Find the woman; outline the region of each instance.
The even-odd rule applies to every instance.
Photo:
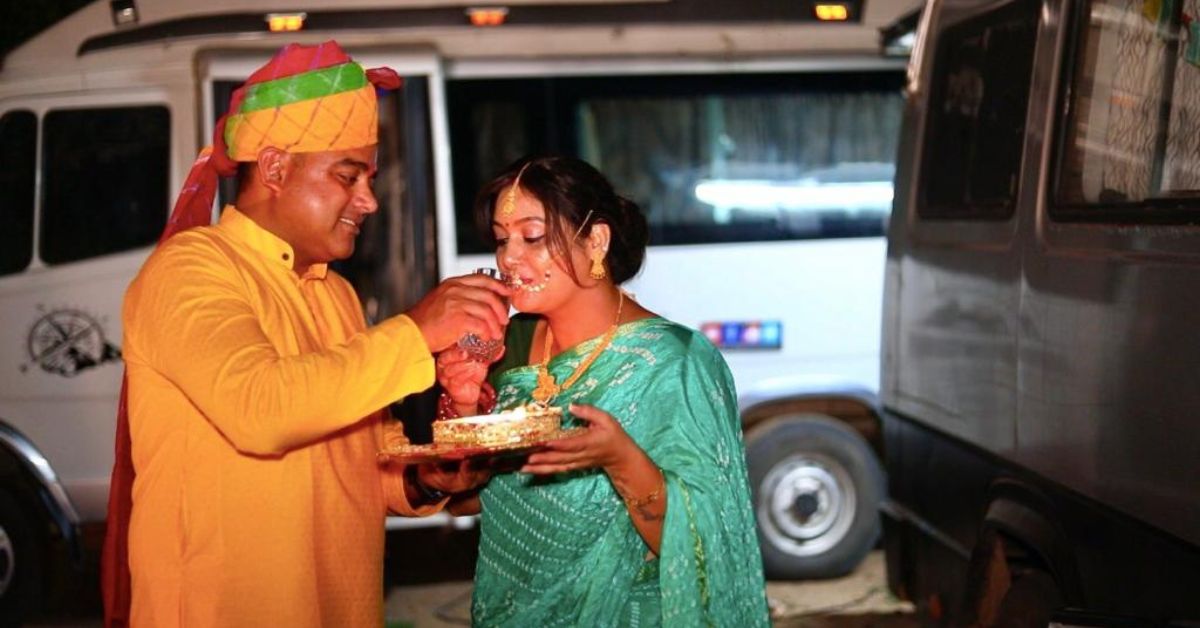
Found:
[[[702,335],[653,314],[617,287],[639,271],[647,242],[647,222],[636,205],[618,196],[596,169],[574,158],[542,157],[516,163],[482,190],[476,208],[496,246],[497,265],[515,284],[512,305],[521,312],[508,326],[504,359],[492,368],[491,386],[483,384],[489,368],[457,349],[438,356],[438,378],[444,390],[440,414],[461,416],[536,402],[563,407],[572,420],[588,425],[583,434],[553,442],[546,450],[530,455],[520,472],[495,476],[477,499],[457,505],[458,512],[483,511],[472,612],[476,626],[622,625],[751,626],[767,624],[766,600],[733,383],[722,357]]]

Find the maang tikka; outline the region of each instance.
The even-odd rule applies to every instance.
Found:
[[[502,205],[500,213],[502,217],[508,218],[515,212],[516,206],[516,198],[519,187],[521,177],[532,162],[528,162],[520,169],[508,191]]]

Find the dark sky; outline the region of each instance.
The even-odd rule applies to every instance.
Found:
[[[69,14],[93,0],[0,0],[0,53],[10,50]],[[94,0],[108,3],[109,0]]]

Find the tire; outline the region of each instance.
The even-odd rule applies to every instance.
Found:
[[[36,611],[41,592],[41,558],[37,554],[35,529],[17,501],[6,491],[0,487],[0,627],[19,626]]]
[[[874,452],[860,434],[838,421],[822,415],[803,414],[774,418],[753,428],[747,437],[747,457],[760,545],[767,577],[773,579],[814,579],[838,577],[852,572],[875,545],[880,535],[879,505],[885,490],[884,474]]]
[[[1001,601],[997,615],[996,628],[1024,628],[1030,626],[1047,626],[1054,612],[1063,606],[1063,596],[1056,582],[1050,574],[1037,568],[1019,569],[1014,568],[1011,585]]]

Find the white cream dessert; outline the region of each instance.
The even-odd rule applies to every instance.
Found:
[[[433,439],[436,444],[475,446],[492,446],[517,444],[535,441],[558,430],[561,422],[561,408],[544,408],[519,407],[511,410],[489,415],[482,415],[440,420],[433,422]]]

